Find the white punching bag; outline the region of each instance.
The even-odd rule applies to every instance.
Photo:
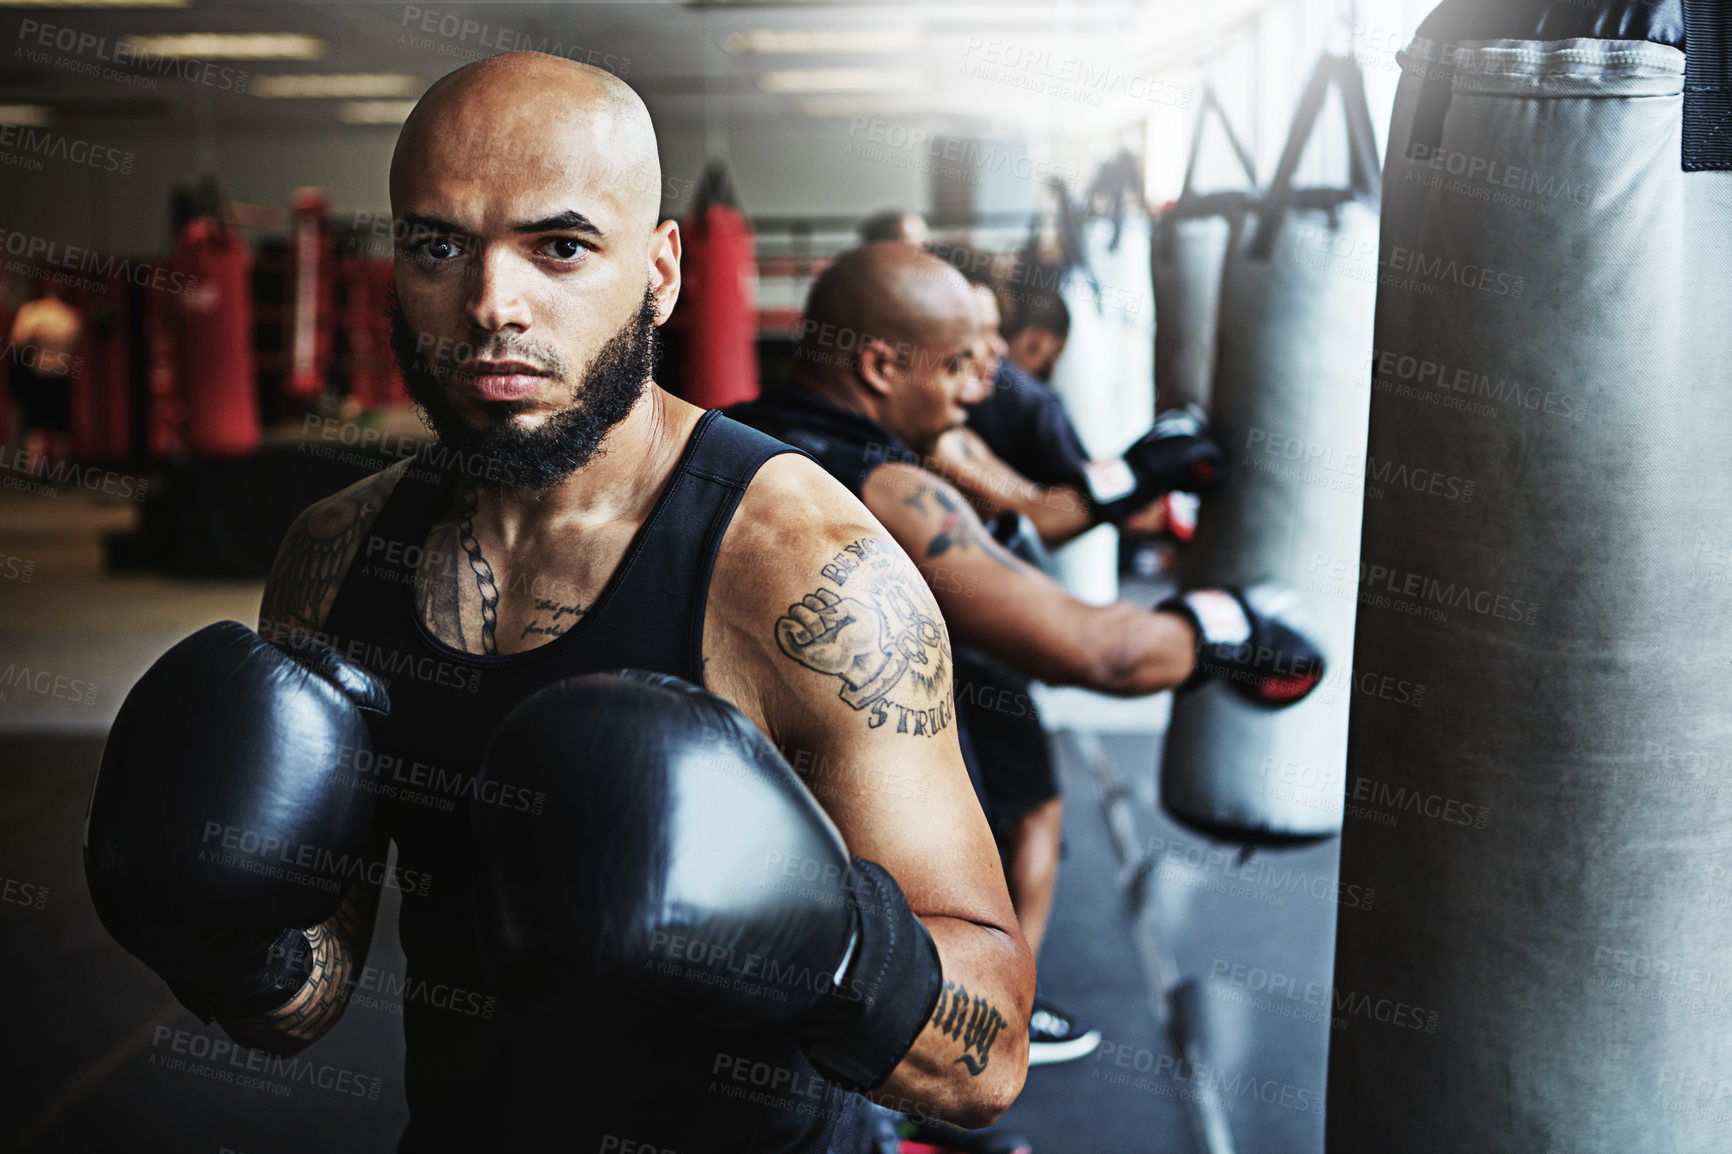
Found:
[[[1149,429],[1154,419],[1153,350],[1154,318],[1149,268],[1150,222],[1135,189],[1128,180],[1117,183],[1107,178],[1124,174],[1132,165],[1122,155],[1103,169],[1104,194],[1114,216],[1091,216],[1075,227],[1079,252],[1060,290],[1072,317],[1069,339],[1053,370],[1053,385],[1092,460],[1118,456]],[[1057,575],[1073,595],[1095,604],[1111,603],[1118,593],[1118,538],[1116,528],[1102,524],[1053,553]]]
[[[1341,826],[1348,697],[1341,689],[1352,656],[1354,594],[1326,588],[1315,580],[1321,556],[1352,566],[1357,561],[1368,397],[1365,380],[1375,303],[1378,163],[1360,72],[1353,60],[1326,55],[1306,88],[1277,172],[1259,207],[1234,230],[1222,280],[1218,364],[1212,406],[1213,424],[1229,456],[1226,485],[1202,503],[1196,539],[1179,560],[1184,587],[1227,585],[1262,593],[1279,588],[1281,600],[1267,605],[1318,642],[1326,662],[1326,684],[1301,703],[1282,710],[1261,709],[1218,680],[1176,697],[1162,765],[1162,803],[1178,820],[1229,837],[1275,841],[1332,835]],[[1294,175],[1332,85],[1346,114],[1351,176],[1342,188],[1295,188]]]
[[[1341,877],[1379,892],[1376,912],[1339,918],[1335,1005],[1399,1007],[1405,1020],[1352,1014],[1332,1032],[1326,1147],[1337,1154],[1723,1153],[1732,1147],[1732,509],[1732,139],[1725,0],[1611,0],[1590,8],[1448,3],[1435,10],[1403,53],[1386,172],[1370,454],[1408,469],[1477,482],[1472,501],[1450,500],[1411,481],[1365,503],[1363,568],[1343,575],[1360,593],[1357,666],[1428,687],[1420,709],[1354,688]]]
[[[1194,404],[1209,411],[1216,360],[1220,283],[1232,228],[1255,203],[1255,163],[1240,141],[1212,89],[1205,89],[1200,101],[1182,187],[1178,198],[1161,213],[1154,231],[1151,272],[1155,309],[1155,380],[1157,407],[1161,412]],[[1245,190],[1200,194],[1195,187],[1202,142],[1211,119],[1219,125],[1243,170],[1247,184]]]

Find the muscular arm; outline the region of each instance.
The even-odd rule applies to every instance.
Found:
[[[1034,984],[1033,962],[1010,903],[993,840],[962,763],[955,730],[950,649],[938,608],[905,554],[840,486],[803,459],[784,456],[767,465],[748,493],[719,556],[704,637],[709,688],[736,702],[778,744],[839,829],[851,853],[878,863],[892,874],[936,943],[944,974],[940,1002],[910,1051],[875,1097],[891,1108],[917,1109],[967,1126],[985,1125],[1010,1105],[1026,1077],[1027,1029]]]
[[[935,453],[927,463],[964,495],[983,517],[992,517],[1011,509],[1026,516],[1047,545],[1057,545],[1070,540],[1094,526],[1088,496],[1075,486],[1044,486],[1028,479],[996,455],[974,430],[962,425],[939,438]],[[1121,527],[1135,532],[1156,533],[1165,528],[1165,513],[1158,499],[1122,522]]]
[[[405,462],[363,480],[303,511],[286,533],[266,585],[260,610],[259,633],[265,638],[320,635],[343,578],[385,500],[409,463]],[[307,930],[310,952],[307,983],[286,1004],[246,1020],[218,1023],[240,1044],[278,1054],[295,1054],[332,1029],[341,1017],[369,950],[381,886],[362,881],[356,883],[335,916]],[[374,851],[381,861],[386,851],[386,839],[379,837]]]
[[[890,464],[875,470],[865,489],[866,504],[918,566],[930,586],[956,641],[994,656],[1029,676],[1055,684],[1080,685],[1108,693],[1137,696],[1175,687],[1191,675],[1197,641],[1189,625],[1172,614],[1158,614],[1125,601],[1099,607],[1075,599],[1054,580],[1016,558],[994,542],[962,495],[943,479],[909,464]]]

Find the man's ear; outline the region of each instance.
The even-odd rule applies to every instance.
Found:
[[[901,368],[897,362],[895,349],[884,339],[868,336],[861,344],[856,364],[858,376],[868,389],[881,398],[888,399],[892,394],[901,376]]]
[[[1066,338],[1049,329],[1038,327],[1031,327],[1028,331],[1031,335],[1033,362],[1037,365],[1042,366],[1046,374],[1050,374],[1054,363],[1062,353],[1066,343]]]
[[[669,219],[662,222],[652,233],[649,240],[650,288],[656,302],[656,326],[665,323],[673,311],[679,297],[682,281],[680,264],[683,242],[677,221]]]

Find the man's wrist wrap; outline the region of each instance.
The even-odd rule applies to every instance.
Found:
[[[887,870],[873,862],[853,856],[849,890],[855,900],[858,934],[852,955],[831,994],[803,1020],[800,1031],[807,1058],[826,1079],[848,1090],[873,1090],[887,1080],[920,1035],[937,1002],[942,982],[941,964],[934,941]]]

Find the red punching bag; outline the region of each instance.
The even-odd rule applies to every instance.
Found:
[[[288,368],[283,389],[288,396],[306,402],[314,402],[325,390],[333,343],[334,250],[329,218],[330,204],[325,192],[316,188],[302,188],[293,195],[290,246],[291,253],[288,305]]]
[[[77,457],[89,461],[121,461],[131,453],[130,347],[127,340],[129,282],[121,272],[110,275],[101,287],[90,286],[72,295],[71,303],[85,316],[85,331],[71,372],[73,441]]]
[[[256,451],[261,441],[260,418],[255,388],[251,334],[250,256],[239,234],[216,219],[203,216],[188,223],[180,233],[175,252],[175,269],[183,274],[182,291],[172,296],[177,321],[174,334],[179,392],[185,404],[185,442],[189,452],[198,457],[241,457]]]
[[[681,310],[686,343],[684,399],[703,408],[720,408],[757,397],[758,390],[755,241],[750,221],[736,205],[730,182],[720,163],[707,169],[682,228],[683,240]]]
[[[396,366],[389,344],[388,298],[393,275],[392,261],[357,257],[340,259],[338,274],[345,290],[339,323],[345,335],[348,352],[348,394],[363,408],[377,408],[406,404],[409,399]]]
[[[12,430],[11,425],[14,406],[10,381],[13,371],[11,366],[15,362],[16,350],[9,347],[7,356],[0,359],[0,445],[10,445],[12,441]],[[7,263],[0,259],[0,327],[10,347],[10,335],[14,317],[13,311],[10,307],[6,289],[8,278],[5,274]]]

